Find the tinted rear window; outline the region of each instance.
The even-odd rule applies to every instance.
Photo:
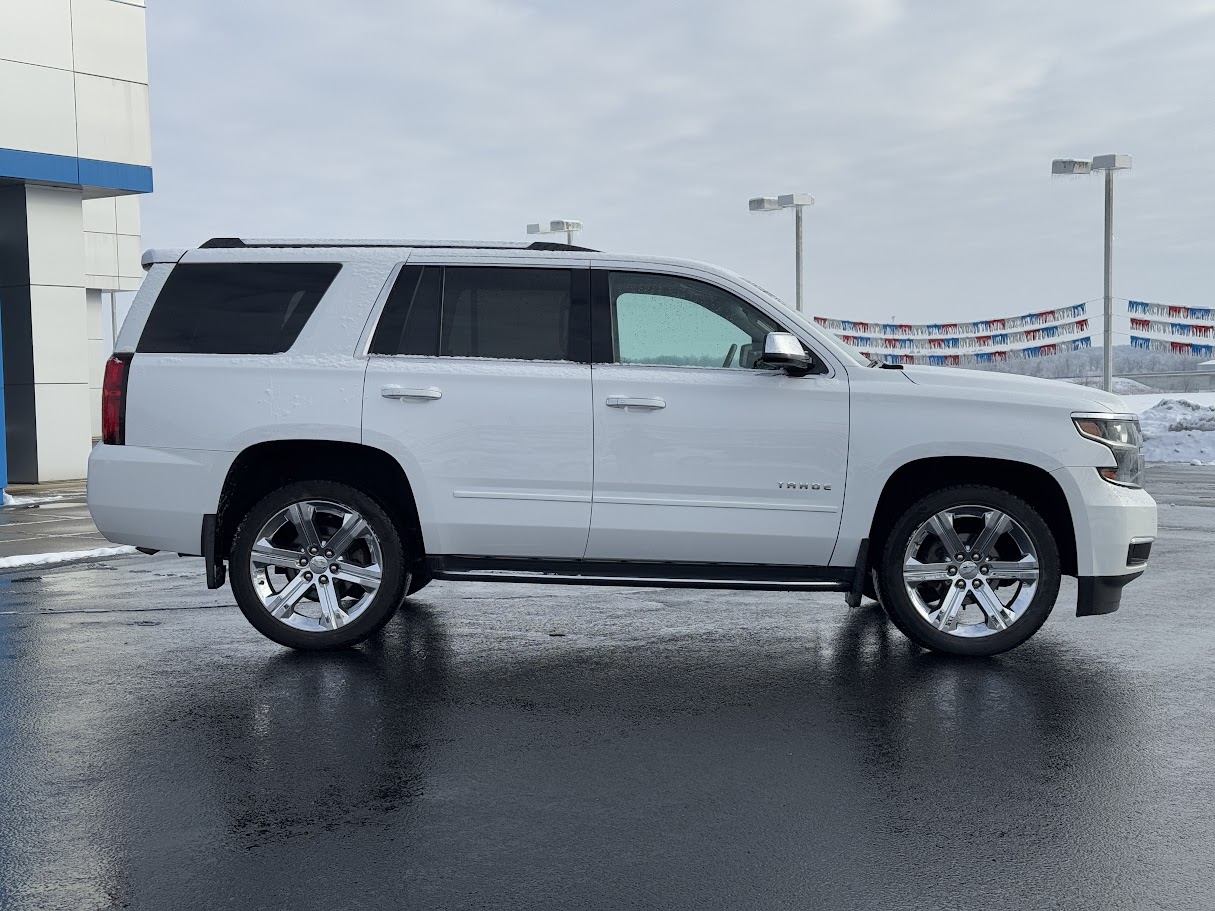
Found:
[[[569,360],[571,293],[571,271],[563,269],[471,267],[447,267],[445,271],[440,355],[535,360]]]
[[[159,353],[268,354],[285,352],[292,346],[317,304],[341,268],[337,263],[207,263],[178,265],[172,271],[154,305],[137,346],[138,352]]]
[[[371,354],[398,355],[437,355],[438,346],[443,270],[441,266],[407,266],[403,266],[386,302],[370,348]]]
[[[370,349],[373,354],[404,354],[536,360],[571,360],[573,302],[571,270],[515,267],[474,267],[404,266],[388,299]]]

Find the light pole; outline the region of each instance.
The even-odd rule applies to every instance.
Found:
[[[1065,176],[1089,174],[1094,171],[1105,171],[1104,268],[1104,319],[1103,342],[1103,389],[1108,392],[1112,391],[1113,368],[1112,257],[1113,231],[1113,177],[1115,171],[1131,169],[1132,163],[1131,156],[1122,154],[1096,155],[1092,160],[1056,159],[1052,162],[1052,174]]]
[[[814,204],[814,197],[808,194],[787,194],[774,197],[757,197],[749,200],[749,210],[755,212],[767,212],[790,208],[794,208],[796,309],[799,313],[803,311],[803,242],[804,236],[803,209]]]
[[[561,219],[544,222],[528,224],[526,229],[528,234],[548,234],[565,232],[567,245],[573,245],[573,235],[583,229],[583,222],[575,220]]]

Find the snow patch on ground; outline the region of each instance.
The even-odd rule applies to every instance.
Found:
[[[1145,459],[1150,462],[1188,463],[1194,465],[1215,465],[1215,394],[1187,394],[1185,398],[1173,398],[1153,396],[1155,404],[1138,409],[1144,437],[1143,452]],[[1208,402],[1192,401],[1197,398],[1207,398]],[[1149,398],[1138,396],[1130,398]]]
[[[1215,405],[1215,392],[1198,392],[1166,393],[1156,392],[1148,394],[1122,395],[1121,397],[1128,407],[1128,411],[1141,414],[1166,399],[1179,400],[1201,405]]]
[[[117,546],[84,551],[23,555],[0,558],[0,570],[52,565],[84,560],[119,556],[136,553],[136,548],[129,546]]]
[[[41,505],[41,504],[68,499],[64,496],[58,495],[54,496],[30,497],[14,497],[5,490],[3,496],[3,506],[25,507]]]

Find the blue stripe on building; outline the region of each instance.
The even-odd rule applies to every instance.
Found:
[[[153,190],[152,168],[123,163],[6,149],[0,149],[0,178],[5,178],[67,186],[74,186],[134,193],[147,193]]]

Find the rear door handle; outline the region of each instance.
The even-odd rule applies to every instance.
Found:
[[[654,410],[665,408],[666,404],[664,399],[657,397],[608,396],[606,402],[609,407],[629,409]]]
[[[442,392],[438,387],[416,388],[407,388],[396,385],[382,386],[381,393],[382,397],[393,399],[437,400],[442,398]]]

